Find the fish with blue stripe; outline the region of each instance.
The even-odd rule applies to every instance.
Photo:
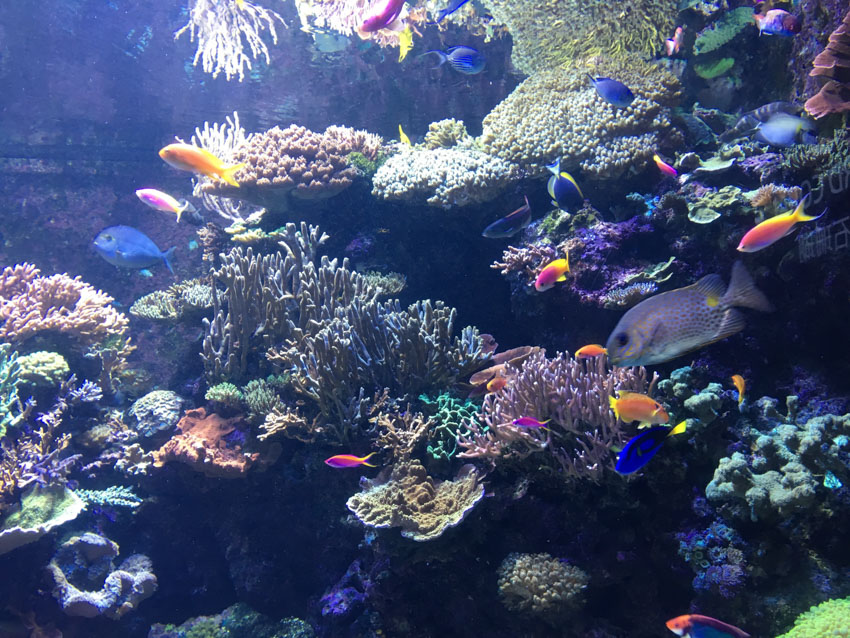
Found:
[[[445,52],[438,50],[431,50],[422,55],[435,54],[440,57],[440,62],[434,68],[438,68],[447,62],[452,68],[461,73],[472,75],[477,74],[483,71],[486,65],[486,59],[481,53],[472,47],[462,46],[456,46],[449,49]]]

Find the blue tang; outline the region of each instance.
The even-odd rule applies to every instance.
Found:
[[[784,113],[776,113],[766,122],[759,125],[756,134],[756,139],[774,146],[783,147],[790,146],[797,143],[812,144],[817,143],[817,133],[813,123],[797,116]]]
[[[575,209],[581,207],[584,202],[584,196],[574,178],[568,173],[560,171],[560,158],[556,162],[546,167],[553,175],[550,178],[547,185],[547,189],[553,204],[562,210],[567,211],[571,208]]]
[[[598,95],[606,101],[615,106],[623,108],[628,106],[634,101],[635,96],[631,90],[623,83],[613,79],[601,77],[595,78],[588,74],[588,78],[591,80]]]
[[[527,197],[525,197],[525,204],[513,212],[487,226],[482,233],[482,237],[493,238],[504,238],[513,236],[529,225],[531,218],[531,209]]]
[[[174,246],[165,252],[161,251],[149,237],[137,229],[127,226],[119,225],[103,229],[94,240],[93,245],[98,254],[114,266],[139,269],[145,268],[162,260],[170,272],[174,273],[170,261],[174,251]]]
[[[462,73],[472,75],[477,74],[484,70],[486,64],[486,60],[482,54],[473,48],[465,46],[457,46],[449,49],[445,52],[438,50],[433,50],[427,51],[424,55],[432,53],[436,54],[441,58],[436,68],[447,62],[455,70]]]
[[[615,468],[618,473],[625,474],[631,474],[643,468],[659,450],[668,437],[685,432],[687,420],[674,427],[662,426],[653,427],[630,439],[618,456]]]
[[[455,12],[470,0],[450,0],[449,5],[444,9],[440,11],[436,20],[433,24],[438,24],[449,15]]]

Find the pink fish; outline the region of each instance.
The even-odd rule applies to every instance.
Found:
[[[359,31],[367,33],[372,33],[388,27],[397,19],[400,14],[404,4],[405,0],[383,0],[378,5],[377,12],[366,18],[362,25],[360,26]]]
[[[376,454],[376,451],[366,456],[362,457],[358,457],[348,454],[342,454],[333,456],[325,460],[326,464],[334,468],[348,468],[357,467],[363,465],[370,467],[378,467],[367,462],[368,459]]]
[[[763,14],[755,13],[754,18],[760,34],[764,33],[770,35],[789,36],[793,36],[801,31],[801,25],[799,20],[795,16],[784,10],[780,9],[772,9]]]
[[[194,206],[186,200],[177,200],[169,194],[153,189],[139,189],[134,192],[142,202],[155,209],[164,212],[169,212],[175,214],[179,224],[182,213],[188,209],[191,213],[195,210]]]
[[[566,280],[566,276],[570,271],[568,253],[565,252],[565,258],[554,260],[545,266],[538,275],[534,283],[535,289],[539,292],[545,291],[553,287],[556,282],[561,282]]]
[[[796,224],[800,222],[816,220],[823,215],[826,211],[817,216],[805,215],[804,210],[809,197],[807,194],[798,204],[794,211],[777,215],[763,221],[747,232],[741,240],[736,250],[743,252],[754,252],[764,249],[792,232]]]
[[[673,38],[665,40],[665,49],[668,57],[672,56],[680,51],[683,40],[684,32],[682,27],[678,26],[675,31]]]
[[[513,426],[528,428],[539,428],[546,429],[545,424],[549,422],[550,418],[542,422],[535,419],[531,417],[521,417],[512,421]]]
[[[661,172],[666,175],[672,177],[677,177],[678,173],[675,168],[663,161],[658,154],[654,154],[653,159]]]

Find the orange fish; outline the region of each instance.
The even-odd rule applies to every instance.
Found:
[[[805,207],[808,199],[807,194],[798,204],[794,211],[774,216],[761,222],[745,234],[736,249],[741,252],[756,252],[771,245],[793,231],[795,225],[799,222],[816,220],[827,212],[825,211],[816,217],[804,214]]]
[[[594,358],[607,353],[607,350],[602,345],[596,344],[591,344],[582,347],[577,350],[574,355],[576,359]]]
[[[736,374],[731,377],[733,383],[738,392],[738,405],[740,406],[744,399],[744,394],[746,387],[746,383],[744,379],[741,375]]]
[[[499,391],[506,387],[508,381],[506,377],[501,376],[497,376],[488,382],[486,386],[487,392],[494,393]]]
[[[543,292],[553,287],[556,282],[561,282],[566,280],[566,275],[570,272],[569,261],[569,256],[566,250],[564,259],[558,259],[546,265],[539,274],[536,279],[534,284],[535,288],[538,292]]]
[[[370,467],[375,467],[377,466],[367,462],[368,459],[377,453],[373,452],[368,455],[363,457],[358,457],[348,454],[335,455],[325,460],[326,464],[334,468],[349,468],[364,465]]]
[[[663,407],[657,402],[647,395],[625,391],[619,391],[619,398],[609,396],[609,404],[614,413],[616,418],[625,422],[640,421],[639,428],[646,427],[653,424],[666,424],[669,420],[669,416]]]
[[[672,177],[677,177],[678,173],[676,169],[668,163],[664,162],[658,154],[654,154],[653,159],[661,172],[666,175]]]
[[[683,27],[679,26],[675,30],[673,38],[665,40],[665,49],[668,57],[673,55],[679,53],[683,42],[684,32]]]
[[[174,143],[166,146],[159,151],[159,156],[167,163],[177,169],[199,173],[211,178],[218,178],[235,187],[239,187],[239,184],[232,175],[246,164],[241,164],[225,167],[223,162],[217,157],[208,151],[190,144]]]
[[[666,624],[667,628],[675,634],[684,638],[701,638],[710,636],[714,638],[750,638],[749,634],[738,628],[710,617],[694,614],[688,614],[668,620]]]

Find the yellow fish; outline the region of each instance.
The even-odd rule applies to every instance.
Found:
[[[400,142],[410,147],[413,147],[409,138],[404,132],[400,123],[398,127],[399,131],[399,136]]]
[[[739,406],[743,403],[746,384],[744,378],[740,375],[736,374],[731,377],[733,383],[738,392],[738,404]]]
[[[399,57],[398,61],[402,62],[413,47],[413,33],[409,25],[399,34]]]
[[[243,0],[235,0],[236,4],[239,9],[243,9],[244,7],[245,1]]]
[[[166,146],[159,151],[160,157],[167,163],[177,169],[199,173],[211,178],[218,178],[235,187],[240,186],[233,176],[235,172],[244,167],[244,163],[231,166],[227,166],[217,157],[208,151],[190,144],[180,143],[175,143]]]

